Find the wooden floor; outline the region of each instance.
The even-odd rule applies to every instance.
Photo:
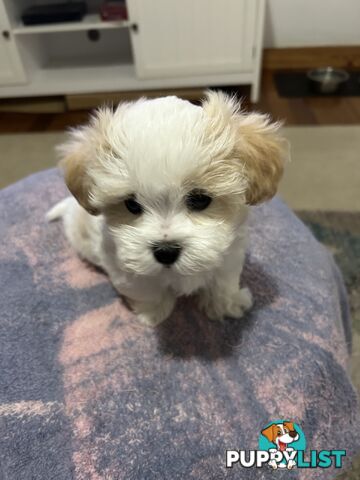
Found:
[[[261,99],[257,105],[250,105],[246,99],[249,93],[248,89],[239,88],[236,93],[240,96],[245,96],[244,104],[245,108],[253,108],[257,110],[270,113],[274,119],[284,120],[286,125],[303,125],[360,124],[360,97],[335,97],[329,98],[313,97],[293,99],[279,97],[273,81],[272,71],[264,71]],[[61,113],[26,113],[0,112],[0,133],[20,132],[58,131],[87,122],[89,111],[72,111]]]

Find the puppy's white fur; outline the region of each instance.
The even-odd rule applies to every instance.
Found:
[[[142,323],[153,326],[167,318],[173,309],[176,297],[197,292],[202,306],[210,318],[221,319],[225,316],[239,317],[253,304],[248,288],[239,289],[239,280],[243,265],[246,242],[246,229],[245,222],[249,206],[273,197],[282,173],[287,144],[277,133],[279,124],[271,124],[267,116],[254,113],[247,115],[242,112],[236,101],[219,92],[209,92],[200,107],[174,97],[166,97],[153,100],[141,99],[134,103],[121,104],[115,111],[105,108],[99,110],[88,125],[72,132],[70,141],[60,148],[65,180],[74,197],[63,200],[48,213],[49,221],[63,216],[66,234],[71,244],[82,257],[106,271],[116,289],[127,298]],[[182,249],[178,260],[169,267],[157,263],[151,246],[160,241],[176,242]],[[210,205],[202,211],[192,211],[185,201],[190,192],[201,190],[212,198]],[[137,215],[129,213],[123,201],[133,195],[144,211]]]

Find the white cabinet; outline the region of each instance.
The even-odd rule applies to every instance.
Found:
[[[182,75],[198,75],[231,73],[251,71],[253,65],[256,28],[257,0],[128,0],[131,17],[138,27],[132,34],[137,74],[143,78]]]
[[[11,30],[10,25],[4,5],[0,2],[0,85],[10,85],[26,82],[26,77],[15,40]]]
[[[102,1],[89,0],[90,11],[81,22],[32,26],[24,26],[21,22],[22,8],[28,4],[28,0],[0,0],[0,29],[8,33],[0,37],[0,97],[55,95],[138,90],[252,84],[252,101],[257,101],[259,88],[265,0],[127,0],[129,19],[125,21],[103,22],[96,11]],[[87,34],[94,29],[99,33],[96,37]]]

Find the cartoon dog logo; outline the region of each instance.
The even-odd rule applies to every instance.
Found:
[[[291,447],[288,446],[299,439],[299,435],[294,427],[294,423],[284,421],[283,423],[279,423],[273,424],[266,428],[260,432],[271,442],[277,447],[268,451],[272,452],[280,451],[283,452],[285,451],[290,452],[295,450]],[[275,469],[279,467],[284,469],[287,465],[283,463],[278,464],[275,460],[271,460],[269,463],[270,466]],[[289,460],[286,468],[291,469],[297,464],[294,460]]]

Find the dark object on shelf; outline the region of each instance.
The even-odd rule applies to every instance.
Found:
[[[307,77],[309,80],[311,87],[315,92],[323,94],[335,93],[339,91],[344,83],[349,80],[349,74],[344,70],[331,67],[327,67],[323,68],[318,68],[311,70],[307,72]]]
[[[331,93],[319,93],[314,90],[308,77],[306,71],[279,71],[274,74],[274,78],[277,91],[281,97],[293,98],[317,96],[327,97],[328,96],[360,96],[360,70],[356,71],[348,71],[349,79],[342,84],[338,91]]]
[[[24,25],[37,25],[53,23],[57,23],[77,21],[81,21],[87,12],[87,6],[85,2],[81,1],[70,2],[54,4],[31,6],[25,10],[21,17]]]
[[[106,1],[101,5],[100,10],[100,14],[101,18],[105,21],[124,20],[128,20],[128,15],[127,11],[126,2],[122,0],[116,1],[112,0],[110,1]]]

